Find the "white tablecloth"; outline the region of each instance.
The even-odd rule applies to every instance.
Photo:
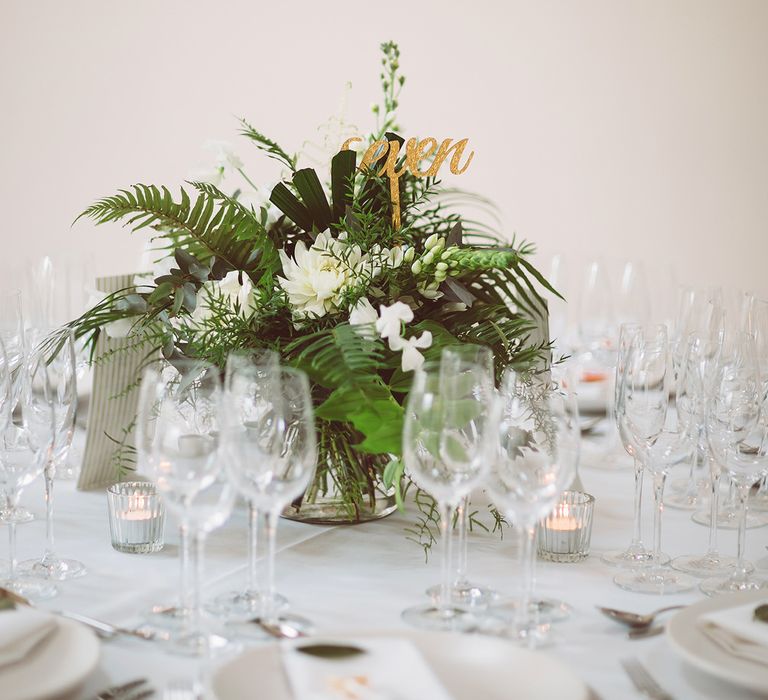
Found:
[[[556,626],[558,640],[547,652],[567,662],[604,700],[639,697],[622,670],[619,660],[632,655],[643,660],[662,686],[679,700],[755,697],[701,674],[678,658],[663,637],[628,642],[625,630],[596,612],[596,603],[641,612],[676,603],[691,603],[703,597],[699,592],[661,597],[624,592],[612,583],[613,570],[599,562],[600,552],[626,545],[631,531],[632,474],[627,460],[612,469],[591,467],[588,455],[583,461],[581,475],[585,489],[597,497],[591,557],[577,564],[538,563],[538,594],[562,598],[574,607],[572,618]],[[277,577],[279,590],[290,599],[294,611],[313,620],[320,630],[405,630],[399,615],[404,608],[424,601],[424,590],[439,579],[439,548],[427,565],[422,549],[406,539],[405,529],[415,516],[411,513],[397,513],[382,521],[354,526],[325,527],[281,521],[278,537]],[[178,581],[177,538],[172,521],[166,524],[166,549],[153,555],[122,554],[111,549],[104,492],[77,493],[72,482],[57,482],[56,504],[57,548],[61,555],[80,558],[90,569],[86,577],[60,584],[60,596],[45,603],[47,607],[78,612],[114,623],[131,623],[154,604],[173,601]],[[98,669],[74,698],[85,699],[108,686],[142,676],[150,677],[159,695],[167,682],[193,677],[200,662],[164,654],[156,644],[137,640],[104,641]],[[210,537],[207,553],[206,596],[241,586],[244,581],[246,537],[246,510],[240,505],[228,523]],[[472,578],[504,592],[517,590],[516,536],[507,530],[504,537],[475,532],[470,540],[470,571]],[[708,530],[690,521],[690,513],[667,509],[664,521],[664,549],[672,556],[704,550]],[[39,556],[44,540],[42,483],[34,483],[21,501],[39,515],[37,521],[18,527],[19,557]],[[768,571],[768,528],[748,530],[748,555],[759,568]],[[735,531],[721,531],[722,550],[729,553],[735,550]],[[646,509],[646,541],[650,541],[650,511]]]

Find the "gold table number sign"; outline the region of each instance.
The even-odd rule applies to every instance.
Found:
[[[465,164],[460,163],[468,142],[466,137],[455,142],[451,139],[445,139],[438,145],[437,139],[430,137],[424,139],[409,138],[405,144],[405,160],[398,171],[397,162],[400,155],[401,145],[399,141],[382,139],[374,141],[366,150],[360,166],[361,169],[370,168],[386,156],[386,160],[379,170],[379,175],[388,177],[390,181],[390,194],[392,205],[392,220],[393,226],[397,231],[401,226],[400,208],[399,179],[406,171],[417,177],[436,177],[445,160],[450,156],[450,172],[457,175],[463,174],[469,166],[474,156],[474,151],[469,152]],[[360,137],[351,137],[343,143],[342,150],[349,150],[351,143],[364,140]],[[434,158],[427,169],[420,170],[421,160],[430,158],[434,153]]]

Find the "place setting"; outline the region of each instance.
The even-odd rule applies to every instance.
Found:
[[[217,100],[199,98],[199,115],[181,95],[182,125],[154,92],[152,131],[145,113],[114,122],[137,162],[115,152],[65,205],[72,243],[31,238],[0,277],[0,527],[8,542],[0,551],[0,699],[5,700],[465,700],[654,698],[658,700],[762,697],[768,690],[768,296],[759,275],[714,266],[710,249],[630,227],[585,240],[580,226],[606,226],[615,213],[607,203],[605,221],[575,208],[566,228],[528,208],[541,181],[522,182],[510,149],[524,153],[513,124],[502,138],[494,110],[465,110],[483,90],[493,21],[486,41],[467,23],[471,51],[450,81],[458,96],[437,114],[435,59],[409,39],[355,47],[355,87],[310,53],[307,29],[296,26],[303,47],[268,53],[254,37],[252,74],[223,71],[216,55],[197,61],[201,79],[222,87]],[[314,119],[333,78],[343,97],[337,111],[313,131],[290,117]],[[205,50],[234,52],[252,9],[243,11]],[[206,140],[200,162],[188,151],[198,127],[236,133],[238,141]],[[493,10],[525,54],[516,4]],[[533,128],[543,108],[509,75]],[[412,21],[446,23],[414,6]],[[117,49],[101,48],[106,67],[114,64]],[[516,120],[503,93],[498,113]]]

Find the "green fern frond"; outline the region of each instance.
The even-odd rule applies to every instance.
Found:
[[[182,188],[180,202],[175,202],[168,188],[151,185],[137,184],[128,189],[120,190],[119,194],[101,199],[86,209],[78,218],[85,217],[93,219],[98,225],[113,221],[124,220],[124,225],[135,231],[148,227],[158,231],[158,235],[168,239],[170,248],[182,248],[203,262],[213,257],[235,270],[249,270],[254,264],[254,247],[251,241],[259,236],[264,229],[256,216],[241,205],[226,198],[217,202],[217,197],[201,190],[193,204],[187,192]]]

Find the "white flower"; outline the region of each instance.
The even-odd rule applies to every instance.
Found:
[[[363,296],[355,305],[350,312],[349,323],[354,326],[372,324],[377,323],[378,315],[375,309],[367,298]]]
[[[419,337],[413,336],[407,339],[399,336],[390,338],[390,348],[394,351],[402,350],[401,366],[403,372],[408,372],[420,368],[424,362],[424,356],[419,352],[419,348],[426,349],[432,345],[432,335],[430,331],[424,331]]]
[[[243,169],[243,163],[235,153],[231,145],[227,142],[210,140],[203,143],[203,148],[214,153],[214,163],[210,166],[199,168],[193,171],[190,176],[192,180],[211,184],[219,188],[226,174]]]
[[[336,240],[326,233],[320,233],[309,250],[301,240],[295,245],[293,261],[281,249],[280,253],[284,277],[278,277],[278,282],[287,294],[290,303],[293,307],[295,316],[299,318],[310,316],[321,317],[339,306],[342,293],[346,287],[353,284],[357,279],[362,256],[359,246],[349,246],[342,241]]]
[[[382,338],[389,338],[389,343],[392,350],[396,349],[393,345],[394,339],[400,337],[402,322],[408,323],[413,320],[414,316],[413,311],[408,305],[399,301],[387,307],[388,306],[380,305],[380,317],[376,322],[376,330]]]
[[[148,238],[141,256],[138,269],[142,271],[134,277],[134,284],[137,286],[145,286],[152,283],[155,279],[161,276],[170,274],[171,269],[178,266],[173,255],[169,255],[167,250],[155,247],[151,238]]]
[[[196,307],[192,315],[193,324],[199,325],[212,315],[211,305],[214,300],[224,299],[229,305],[234,310],[237,301],[239,308],[239,313],[246,318],[253,314],[257,308],[253,283],[243,272],[241,285],[240,278],[241,274],[237,271],[230,271],[221,281],[213,280],[204,283],[197,294]]]
[[[103,329],[109,338],[116,339],[123,339],[128,337],[136,320],[135,318],[123,318],[108,323],[103,326]]]
[[[387,264],[388,267],[395,269],[399,268],[403,262],[404,258],[404,252],[401,246],[395,246],[388,251]]]

